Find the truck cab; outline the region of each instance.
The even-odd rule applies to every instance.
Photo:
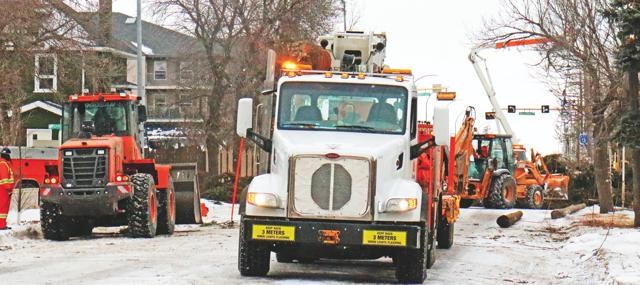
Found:
[[[240,99],[238,107],[237,134],[254,142],[269,155],[269,168],[267,172],[255,177],[242,195],[239,259],[240,274],[247,276],[263,276],[269,272],[269,254],[275,251],[279,262],[311,262],[320,258],[343,259],[375,259],[386,256],[393,258],[397,266],[396,275],[402,282],[422,282],[426,277],[426,270],[435,260],[436,219],[441,218],[442,209],[437,206],[443,190],[443,153],[440,148],[431,152],[437,170],[429,172],[434,182],[431,187],[422,187],[416,180],[416,158],[427,148],[428,143],[418,143],[417,94],[410,70],[386,68],[379,73],[353,72],[367,67],[361,61],[359,67],[350,66],[347,71],[318,71],[286,62],[274,91],[266,95],[273,100],[272,104],[255,104],[251,98]],[[266,132],[253,123],[266,120],[252,115],[255,107],[259,117],[266,107],[272,106],[271,128]],[[445,129],[444,142],[449,143],[448,124],[440,124],[437,128]],[[343,61],[334,63],[337,69],[350,65]],[[380,52],[368,50],[357,54]],[[345,61],[354,62],[345,55]]]

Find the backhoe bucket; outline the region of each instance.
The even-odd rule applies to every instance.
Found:
[[[176,212],[176,224],[198,224],[202,223],[202,219],[200,209],[200,195],[198,187],[197,170],[197,163],[178,163],[176,164],[171,164],[171,176],[175,190]]]

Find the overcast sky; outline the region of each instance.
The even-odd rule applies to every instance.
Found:
[[[462,106],[471,105],[475,106],[478,112],[477,128],[481,130],[489,124],[495,132],[495,122],[484,120],[484,112],[492,110],[487,97],[467,57],[477,35],[481,32],[484,20],[495,16],[500,7],[501,0],[439,0],[435,1],[413,0],[353,0],[351,8],[360,10],[360,19],[356,28],[364,31],[387,32],[387,57],[385,63],[393,67],[412,69],[416,77],[428,74],[436,74],[436,76],[424,78],[417,83],[419,88],[425,88],[437,83],[457,92],[460,109],[454,112],[461,112]],[[499,102],[504,109],[508,105],[515,105],[519,108],[538,108],[544,104],[557,107],[559,103],[540,79],[540,69],[530,66],[538,60],[537,54],[520,47],[520,49],[482,50],[481,55],[486,58]],[[543,154],[558,153],[563,149],[556,137],[557,113],[542,114],[538,111],[534,116],[506,115],[514,131],[526,147],[538,150]],[[136,0],[114,0],[114,11],[135,15]],[[143,18],[150,21],[151,15],[145,14]]]

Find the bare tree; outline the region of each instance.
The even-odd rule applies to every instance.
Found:
[[[207,86],[197,92],[206,99],[207,110],[205,118],[206,141],[210,154],[209,162],[214,172],[217,168],[217,151],[223,141],[233,141],[234,111],[238,97],[255,94],[263,77],[264,65],[264,55],[267,48],[279,48],[285,43],[303,39],[311,39],[330,28],[335,16],[335,0],[240,0],[236,1],[218,0],[153,0],[153,6],[161,17],[174,19],[176,28],[195,37],[202,46],[203,51],[201,56],[206,64],[202,65],[205,75],[198,87]]]
[[[607,152],[610,135],[618,115],[614,110],[615,104],[620,96],[621,73],[615,68],[614,52],[619,45],[615,27],[602,13],[608,6],[608,0],[506,0],[504,4],[505,12],[502,17],[487,23],[486,34],[482,40],[488,42],[538,37],[544,37],[550,39],[552,43],[538,47],[544,59],[541,64],[547,72],[557,74],[574,82],[576,78],[566,78],[567,74],[581,74],[583,79],[580,83],[584,88],[586,115],[589,124],[588,128],[593,138],[594,149],[593,153],[596,181],[600,203],[600,211],[604,213],[613,210]]]

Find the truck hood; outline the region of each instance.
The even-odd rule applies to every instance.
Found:
[[[342,155],[348,155],[368,157],[380,160],[385,155],[392,155],[395,159],[409,144],[403,135],[378,134],[346,132],[308,131],[280,131],[273,137],[277,147],[276,151],[287,152],[288,156],[302,154],[317,154],[336,153]]]

